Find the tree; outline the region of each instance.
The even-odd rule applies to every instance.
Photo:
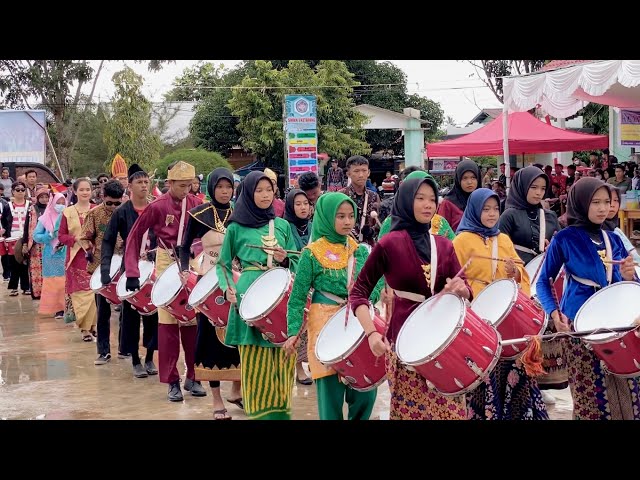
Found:
[[[167,167],[172,163],[178,161],[184,161],[194,166],[197,174],[207,175],[216,168],[223,167],[233,171],[233,167],[229,163],[223,156],[215,152],[210,152],[203,149],[181,149],[173,152],[159,160],[156,165],[158,170],[158,178],[165,178],[167,174]]]
[[[177,77],[174,81],[175,87],[164,95],[165,101],[200,101],[215,93],[214,86],[220,86],[224,84],[224,76],[228,71],[222,63],[218,66],[212,63],[200,63],[191,68],[185,68],[181,76]]]
[[[104,135],[107,121],[105,109],[103,105],[97,105],[86,109],[78,114],[78,120],[82,122],[83,128],[79,132],[78,139],[75,148],[71,154],[71,160],[72,170],[68,173],[71,177],[76,178],[82,176],[96,176],[99,172],[103,171],[105,162],[109,157],[109,153],[107,147],[104,142]]]
[[[86,105],[91,104],[96,84],[104,63],[103,59],[95,72],[89,61],[59,60],[0,60],[0,108],[30,109],[39,108],[47,110],[50,136],[63,171],[67,175],[73,168],[72,160],[75,144],[83,125],[74,114],[83,111]],[[158,71],[166,60],[150,60],[148,64],[149,71]],[[81,95],[82,88],[91,82],[92,87],[89,96],[85,98]]]
[[[466,60],[475,67],[478,78],[484,82],[490,89],[500,103],[504,103],[503,98],[503,81],[501,77],[508,76],[514,74],[520,75],[534,72],[538,70],[545,64],[545,60],[482,60],[478,61]]]
[[[158,160],[162,146],[159,136],[151,131],[150,127],[151,119],[151,103],[141,93],[143,78],[135,73],[131,68],[127,67],[122,71],[115,73],[112,79],[116,89],[112,102],[112,116],[108,119],[104,137],[109,153],[108,163],[118,152],[127,160],[128,164],[137,163],[146,170],[151,170]]]
[[[314,72],[304,61],[290,61],[287,68],[279,70],[272,68],[271,62],[255,61],[255,77],[246,76],[238,89],[234,89],[229,104],[232,114],[238,117],[237,129],[241,132],[243,146],[263,157],[268,165],[283,167],[284,140],[283,129],[283,102],[285,94],[316,94],[317,102],[319,149],[332,157],[341,158],[351,154],[369,153],[370,149],[364,140],[362,126],[367,119],[355,109],[351,94],[356,83],[344,63],[339,61],[320,61]],[[325,88],[334,84],[336,88]]]
[[[228,89],[216,91],[210,95],[198,105],[196,112],[190,123],[190,132],[195,146],[204,148],[207,150],[220,152],[225,155],[229,155],[229,150],[235,145],[240,144],[240,135],[237,129],[238,119],[233,116],[228,105],[232,97],[232,92]]]

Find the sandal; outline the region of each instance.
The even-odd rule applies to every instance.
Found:
[[[93,341],[93,337],[90,332],[86,331],[85,330],[82,334],[82,340],[85,342],[91,342]]]
[[[18,290],[12,290],[9,295],[10,296],[17,296],[19,295]]]
[[[227,414],[227,410],[226,409],[222,409],[220,410],[214,410],[213,414],[214,420],[232,420],[231,416]]]
[[[244,410],[243,400],[240,396],[240,398],[234,399],[226,399],[227,401],[228,402],[235,405],[241,409]]]

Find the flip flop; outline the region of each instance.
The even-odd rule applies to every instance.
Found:
[[[243,400],[242,398],[238,398],[236,399],[226,399],[227,401],[228,402],[235,405],[241,409],[244,410]]]
[[[227,414],[227,410],[226,409],[222,409],[220,410],[214,410],[213,414],[214,420],[232,420],[231,416]]]
[[[89,333],[86,333],[82,335],[82,340],[85,342],[92,342],[94,337]]]

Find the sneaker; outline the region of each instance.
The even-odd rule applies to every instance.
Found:
[[[18,290],[12,290],[9,295],[10,296],[18,296],[19,293]]]
[[[108,354],[102,354],[98,355],[98,356],[94,362],[94,365],[103,365],[109,362],[111,358],[111,353],[106,353]]]
[[[125,353],[118,352],[118,359],[123,359],[132,357],[130,353],[125,354]]]
[[[552,394],[545,390],[541,391],[543,402],[548,405],[552,405],[556,403],[556,399],[555,398]]]
[[[7,282],[7,284],[10,280],[10,278],[3,278],[3,282]]]
[[[29,290],[23,290],[22,294],[25,295],[31,295],[31,291]]]
[[[61,312],[57,312],[54,317],[56,319],[63,319],[64,317],[64,313],[62,310]]]
[[[133,366],[133,371],[134,377],[139,378],[144,378],[148,377],[148,374],[144,367],[140,364],[137,364]]]

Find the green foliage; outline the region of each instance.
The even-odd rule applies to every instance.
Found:
[[[104,136],[104,140],[109,152],[109,157],[105,163],[106,168],[117,152],[124,157],[128,164],[137,163],[146,170],[152,170],[157,163],[162,146],[159,136],[150,130],[151,116],[151,104],[141,93],[143,78],[135,73],[131,68],[127,67],[122,71],[115,73],[112,79],[116,89],[112,102],[112,116],[108,119]]]
[[[590,103],[576,114],[578,116],[583,115],[583,128],[593,128],[595,134],[605,135],[609,133],[609,107],[605,105],[601,105],[596,103]]]
[[[158,178],[166,178],[168,165],[174,162],[183,161],[188,163],[194,166],[196,170],[196,174],[200,174],[207,175],[216,168],[221,167],[227,168],[233,171],[233,168],[223,156],[215,152],[210,152],[203,149],[190,149],[184,148],[173,152],[159,160],[156,165]]]
[[[531,73],[537,71],[546,63],[545,60],[481,60],[479,65],[476,61],[468,60],[475,68],[478,76],[491,90],[499,101],[503,104],[503,82],[501,77]]]
[[[283,103],[286,94],[314,94],[317,98],[319,150],[337,158],[343,158],[352,154],[365,154],[371,152],[365,141],[362,126],[366,120],[365,116],[356,111],[351,96],[356,83],[344,63],[340,61],[320,61],[314,72],[305,61],[290,61],[287,68],[279,70],[273,68],[271,62],[257,60],[255,64],[255,75],[251,77],[247,75],[242,81],[242,88],[234,89],[228,105],[232,114],[238,118],[237,129],[242,133],[242,145],[264,158],[268,165],[284,166]],[[317,88],[328,85],[336,88]]]
[[[202,63],[202,62],[191,68],[186,68],[181,76],[177,77],[173,83],[177,85],[164,96],[166,101],[200,101],[215,93],[216,89],[210,87],[220,86],[224,84],[224,75],[228,72],[222,63],[218,66],[212,63]]]
[[[82,127],[79,133],[75,148],[71,154],[71,161],[72,169],[69,173],[72,178],[83,176],[95,176],[104,170],[104,165],[107,160],[111,161],[107,147],[104,142],[104,135],[107,121],[103,106],[99,105],[93,108],[88,108],[78,114],[78,121],[82,123]]]
[[[190,123],[190,132],[195,146],[201,148],[211,151],[216,151],[228,155],[231,147],[240,143],[240,136],[236,128],[239,121],[232,114],[229,108],[228,104],[232,97],[232,93],[230,89],[221,89],[214,92],[205,98],[198,106],[195,114]]]

